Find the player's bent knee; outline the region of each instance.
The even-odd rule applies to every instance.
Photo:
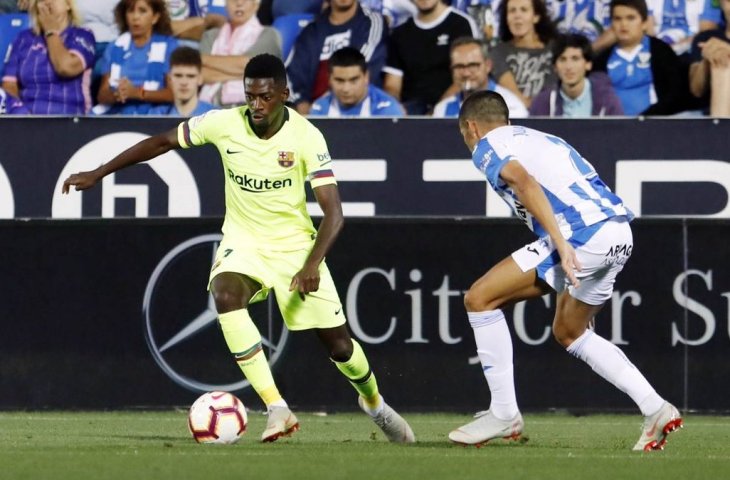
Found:
[[[482,294],[478,293],[474,288],[470,288],[466,293],[464,297],[464,305],[468,313],[469,312],[477,312],[493,310],[499,307],[492,299],[486,297]]]
[[[559,324],[553,324],[552,329],[553,337],[562,347],[567,348],[578,338],[585,332],[585,328],[580,329],[576,328],[571,328],[565,325]]]
[[[212,280],[210,288],[216,307],[218,313],[224,313],[248,307],[248,302],[252,295],[254,290],[254,286],[247,284],[246,278],[239,275],[225,272],[218,275]]]
[[[233,292],[232,290],[215,290],[212,292],[217,312],[220,314],[241,309],[246,307],[243,301],[242,296]]]
[[[243,292],[239,285],[235,282],[230,282],[223,278],[216,277],[213,281],[211,287],[211,291],[216,307],[217,313],[224,313],[240,309],[246,306],[243,296]]]
[[[352,356],[353,352],[353,347],[351,339],[341,339],[329,345],[330,350],[329,355],[332,360],[339,362],[345,362],[349,360]]]

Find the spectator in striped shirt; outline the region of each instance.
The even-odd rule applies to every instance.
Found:
[[[95,38],[90,31],[80,27],[80,20],[74,0],[31,0],[29,6],[32,27],[21,32],[12,44],[7,60],[2,85],[3,89],[12,95],[20,98],[32,114],[44,114],[84,115],[91,108],[90,79],[95,53]]]

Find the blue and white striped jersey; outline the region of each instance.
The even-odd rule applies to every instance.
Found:
[[[641,43],[634,48],[631,52],[627,52],[614,46],[607,63],[607,72],[615,91],[621,102],[625,115],[638,115],[657,102],[658,100],[654,85],[653,74],[651,68],[651,53],[649,36],[644,35]]]
[[[347,107],[343,106],[337,99],[331,91],[328,92],[313,103],[310,111],[310,115],[317,116],[342,117],[361,117],[384,116],[403,116],[405,113],[397,100],[382,90],[369,84],[367,96],[360,102],[354,105]]]
[[[472,156],[474,164],[486,177],[488,182],[526,225],[540,237],[547,235],[546,231],[518,200],[516,194],[500,177],[501,170],[510,160],[517,160],[541,186],[552,208],[563,235],[580,242],[580,230],[609,218],[623,216],[632,219],[633,214],[599,177],[592,165],[564,140],[556,136],[520,126],[508,125],[492,130],[477,143]]]

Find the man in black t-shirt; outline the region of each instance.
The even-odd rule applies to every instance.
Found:
[[[416,15],[394,30],[389,40],[387,61],[385,69],[384,88],[389,93],[401,101],[409,115],[424,115],[429,113],[452,83],[451,79],[449,50],[451,42],[457,38],[465,36],[478,37],[478,31],[475,23],[470,17],[446,5],[440,0],[413,0],[418,10]]]

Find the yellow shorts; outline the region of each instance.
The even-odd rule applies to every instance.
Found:
[[[278,306],[288,330],[303,330],[317,328],[333,328],[344,324],[346,320],[340,299],[330,273],[324,261],[319,265],[320,279],[319,289],[306,295],[304,302],[296,291],[288,291],[292,278],[302,267],[309,253],[310,248],[284,252],[237,248],[234,242],[227,243],[225,237],[219,247],[211,270],[208,287],[216,275],[225,272],[239,273],[251,278],[261,284],[262,288],[254,294],[249,303],[254,303],[266,299],[273,288]]]

